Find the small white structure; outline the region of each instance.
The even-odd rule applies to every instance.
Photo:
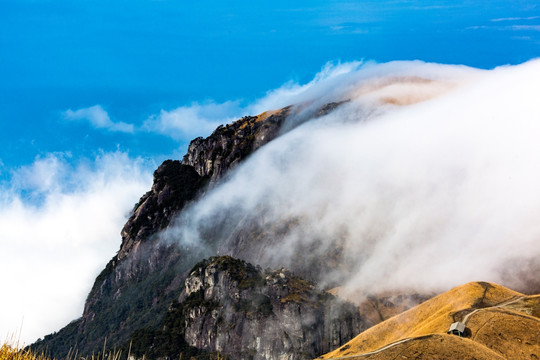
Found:
[[[460,322],[455,322],[453,323],[452,323],[447,333],[450,334],[456,335],[462,337],[466,336],[465,335],[466,327],[464,323]]]

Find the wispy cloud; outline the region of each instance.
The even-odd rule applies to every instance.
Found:
[[[134,125],[123,122],[115,122],[111,120],[107,112],[99,105],[95,105],[87,108],[82,108],[74,111],[70,109],[63,113],[65,120],[82,121],[86,121],[96,128],[100,129],[104,129],[115,132],[134,133]]]
[[[495,22],[514,21],[524,21],[531,20],[540,19],[540,16],[531,16],[529,17],[515,17],[497,18],[492,19],[489,21]]]
[[[470,26],[466,28],[469,30],[482,30],[509,31],[540,31],[540,25],[538,25],[536,20],[540,19],[540,16],[528,16],[526,17],[508,17],[496,18],[490,19],[490,23],[474,26]]]
[[[470,26],[465,29],[467,30],[483,30],[506,31],[540,31],[540,25],[539,25],[514,24],[516,25],[493,26],[487,25],[482,25]]]
[[[0,300],[0,338],[6,339],[23,324],[21,341],[27,344],[51,332],[56,331],[68,322],[80,316],[85,298],[97,274],[118,249],[120,242],[120,231],[128,213],[139,198],[151,185],[154,164],[149,164],[140,159],[134,159],[123,153],[103,153],[95,159],[87,159],[73,166],[67,154],[51,154],[37,159],[30,165],[22,167],[14,171],[10,182],[0,185],[0,269],[3,285],[13,296],[2,296]]]
[[[323,98],[327,100],[332,99],[339,98],[345,90],[355,79],[351,75],[357,69],[363,65],[363,61],[355,61],[346,63],[327,63],[315,76],[312,80],[304,84],[300,84],[295,82],[289,82],[276,89],[267,92],[265,96],[250,104],[247,108],[253,114],[257,114],[269,110],[278,109],[285,106],[308,102],[318,99]],[[331,88],[330,84],[337,84],[341,83],[342,87]],[[328,87],[322,85],[328,83]]]
[[[341,23],[336,25],[330,26],[330,30],[334,33],[339,34],[365,34],[369,33],[369,31],[365,24],[361,23]]]
[[[510,27],[511,30],[520,31],[540,31],[540,25],[514,25]]]
[[[469,30],[478,30],[483,29],[496,28],[494,27],[487,26],[485,25],[476,25],[472,26],[469,26],[464,29]]]

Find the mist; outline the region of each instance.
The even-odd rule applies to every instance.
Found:
[[[368,293],[392,289],[443,290],[470,281],[492,281],[512,286],[523,281],[523,270],[518,264],[539,256],[540,220],[540,108],[537,103],[540,90],[540,60],[534,60],[521,65],[482,70],[459,66],[411,62],[341,64],[325,69],[306,86],[289,86],[268,94],[272,104],[297,104],[285,129],[290,130],[258,151],[233,172],[228,180],[215,188],[183,214],[164,236],[192,244],[201,242],[206,231],[217,223],[225,224],[217,234],[219,243],[228,244],[235,239],[242,224],[257,223],[271,241],[260,253],[243,256],[252,262],[275,266],[292,266],[299,261],[326,259],[330,252],[340,249],[342,266],[322,276],[322,284],[332,284],[337,278],[349,289]],[[311,118],[314,110],[327,102],[347,101],[325,117]],[[229,252],[226,245],[220,251]]]
[[[95,277],[117,250],[121,241],[120,230],[134,204],[151,185],[153,164],[138,158],[131,158],[126,152],[102,153],[93,159],[71,159],[69,154],[56,153],[37,158],[32,164],[18,168],[12,172],[9,183],[1,183],[0,210],[0,270],[2,274],[2,298],[0,302],[0,335],[3,339],[21,346],[30,344],[40,337],[58,330],[71,321],[81,316],[85,299],[93,284]]]

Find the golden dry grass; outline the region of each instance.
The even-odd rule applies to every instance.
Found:
[[[0,360],[51,360],[47,357],[42,355],[37,355],[29,351],[25,350],[21,350],[16,347],[7,344],[3,344],[0,348]]]
[[[471,340],[450,335],[439,334],[435,334],[418,338],[401,344],[376,354],[359,357],[357,359],[380,360],[406,359],[445,360],[452,359],[469,360],[504,360],[505,358],[493,351]]]
[[[273,115],[282,113],[285,109],[279,109],[277,110],[273,110],[264,112],[256,116],[256,119],[252,122],[256,123],[264,121]],[[244,122],[238,127],[237,131],[241,130],[248,126],[249,122],[242,120],[244,119],[240,119],[235,122]]]
[[[376,350],[402,339],[419,337],[434,334],[445,334],[451,324],[455,321],[461,321],[464,316],[475,309],[495,306],[523,296],[519,293],[508,289],[499,285],[479,282],[474,282],[460,286],[433,298],[403,313],[393,317],[367,330],[356,337],[343,346],[321,357],[327,359],[360,354]]]
[[[264,112],[258,115],[257,116],[257,122],[266,120],[268,118],[273,115],[278,114],[279,114],[284,111],[282,110],[284,109],[280,109],[276,110],[272,110]]]
[[[509,359],[538,359],[540,356],[540,319],[515,311],[502,308],[493,308],[476,312],[470,318],[467,325],[471,330],[471,340],[486,346],[487,347]]]

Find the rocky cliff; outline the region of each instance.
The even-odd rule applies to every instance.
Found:
[[[209,177],[211,182],[215,183],[254,151],[275,138],[280,134],[280,130],[291,110],[291,106],[275,111],[269,111],[256,116],[247,116],[230,124],[218,127],[206,140],[201,137],[192,140],[188,148],[187,154],[183,157],[182,164],[193,166],[199,175]]]
[[[287,269],[263,270],[243,261],[226,256],[208,258],[196,264],[185,281],[185,286],[177,302],[170,309],[158,335],[155,331],[138,332],[131,340],[136,357],[160,357],[177,358],[196,348],[209,353],[218,353],[233,359],[259,360],[268,359],[311,359],[339,346],[367,327],[355,306],[316,288],[313,284],[293,275]],[[171,348],[168,334],[178,334],[176,343],[182,343],[181,347]]]
[[[264,271],[240,260],[226,256],[211,258],[198,264],[186,279],[184,290],[180,297],[184,306],[185,328],[185,338],[188,343],[195,347],[228,355],[235,359],[311,359],[342,344],[366,327],[354,305],[340,300],[332,295],[318,289],[312,284],[292,274],[285,269]]]
[[[216,238],[201,239],[204,243],[199,247],[189,246],[160,241],[158,234],[189,204],[205,194],[206,189],[215,185],[242,161],[259,148],[280,135],[287,118],[293,110],[290,106],[282,109],[240,119],[231,124],[218,127],[208,138],[198,138],[192,141],[182,161],[167,160],[154,172],[154,183],[150,191],[143,195],[135,206],[129,219],[122,230],[122,241],[120,249],[97,278],[87,299],[82,317],[32,346],[38,351],[46,350],[58,358],[65,357],[71,348],[77,348],[80,354],[89,354],[101,350],[106,337],[109,344],[124,344],[134,331],[141,328],[157,327],[164,317],[170,303],[179,296],[183,289],[184,281],[191,267],[199,260],[217,253],[218,248],[224,253],[239,254],[246,260],[255,252],[264,253],[264,243],[253,243],[253,246],[239,251],[236,243],[219,244]],[[338,103],[324,106],[312,116],[322,116],[337,107]],[[257,229],[247,227],[242,233],[242,239],[248,239],[250,231],[255,238]],[[254,256],[253,261],[261,257]]]
[[[208,176],[200,175],[193,166],[183,165],[179,161],[167,160],[157,168],[154,174],[154,182],[151,190],[144,194],[135,206],[129,219],[124,226],[121,232],[122,238],[122,244],[118,256],[118,260],[124,259],[138,245],[166,227],[170,222],[174,215],[178,213],[189,201],[193,200],[198,193],[208,182]]]

